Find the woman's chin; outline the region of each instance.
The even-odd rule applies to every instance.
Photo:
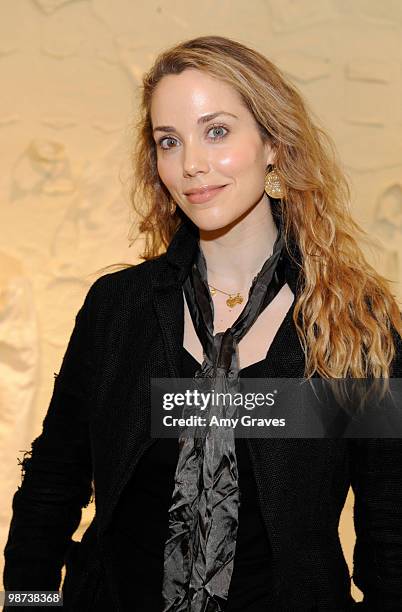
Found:
[[[183,211],[188,218],[198,227],[200,231],[215,231],[223,229],[235,223],[236,219],[233,215],[221,214],[216,214],[217,211],[211,208],[193,212],[195,211]]]
[[[198,217],[192,219],[194,224],[198,227],[200,231],[205,232],[219,232],[221,229],[223,233],[233,223],[233,219],[212,218],[208,219],[205,218],[201,219],[197,216]]]

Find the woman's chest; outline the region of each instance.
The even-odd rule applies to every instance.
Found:
[[[265,358],[273,341],[294,301],[294,295],[288,284],[285,284],[274,298],[262,312],[248,331],[238,344],[239,367],[242,369]],[[225,296],[216,294],[213,299],[214,311],[214,333],[222,332],[231,327],[238,317],[244,307],[245,303],[235,306],[231,311],[227,305]],[[196,333],[187,304],[184,298],[184,334],[183,345],[187,350],[200,364],[203,360],[203,351],[201,343]]]

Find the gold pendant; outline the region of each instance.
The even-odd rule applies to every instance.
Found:
[[[273,198],[280,199],[285,196],[285,191],[282,183],[280,178],[275,169],[272,169],[269,173],[265,175],[265,190],[268,195]]]
[[[226,303],[229,308],[233,308],[236,304],[241,304],[243,301],[243,297],[238,293],[234,296],[230,296],[226,301]]]

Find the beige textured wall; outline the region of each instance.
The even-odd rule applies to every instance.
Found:
[[[333,136],[353,188],[353,211],[367,231],[378,239],[378,249],[367,254],[380,271],[399,283],[402,221],[402,100],[401,61],[402,2],[398,0],[260,0],[167,0],[140,2],[125,0],[2,0],[0,7],[0,147],[2,171],[0,175],[0,493],[0,545],[3,550],[11,511],[11,496],[21,479],[17,459],[39,433],[53,387],[53,373],[58,371],[77,311],[100,266],[121,261],[137,262],[135,251],[128,248],[129,207],[118,176],[127,174],[129,142],[128,124],[135,109],[135,86],[159,50],[182,39],[205,34],[222,34],[252,45],[278,64],[301,89],[314,111]],[[340,527],[342,543],[350,568],[353,542],[352,496],[349,492]],[[79,538],[92,516],[93,504],[84,511],[83,520],[75,538]],[[401,298],[401,285],[395,285],[395,293]],[[362,598],[356,588],[352,595]]]

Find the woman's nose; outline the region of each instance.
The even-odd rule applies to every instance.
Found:
[[[209,167],[209,163],[207,153],[204,147],[199,144],[194,143],[192,144],[188,144],[184,146],[183,164],[183,168],[184,174],[192,175],[200,171],[207,172]]]

